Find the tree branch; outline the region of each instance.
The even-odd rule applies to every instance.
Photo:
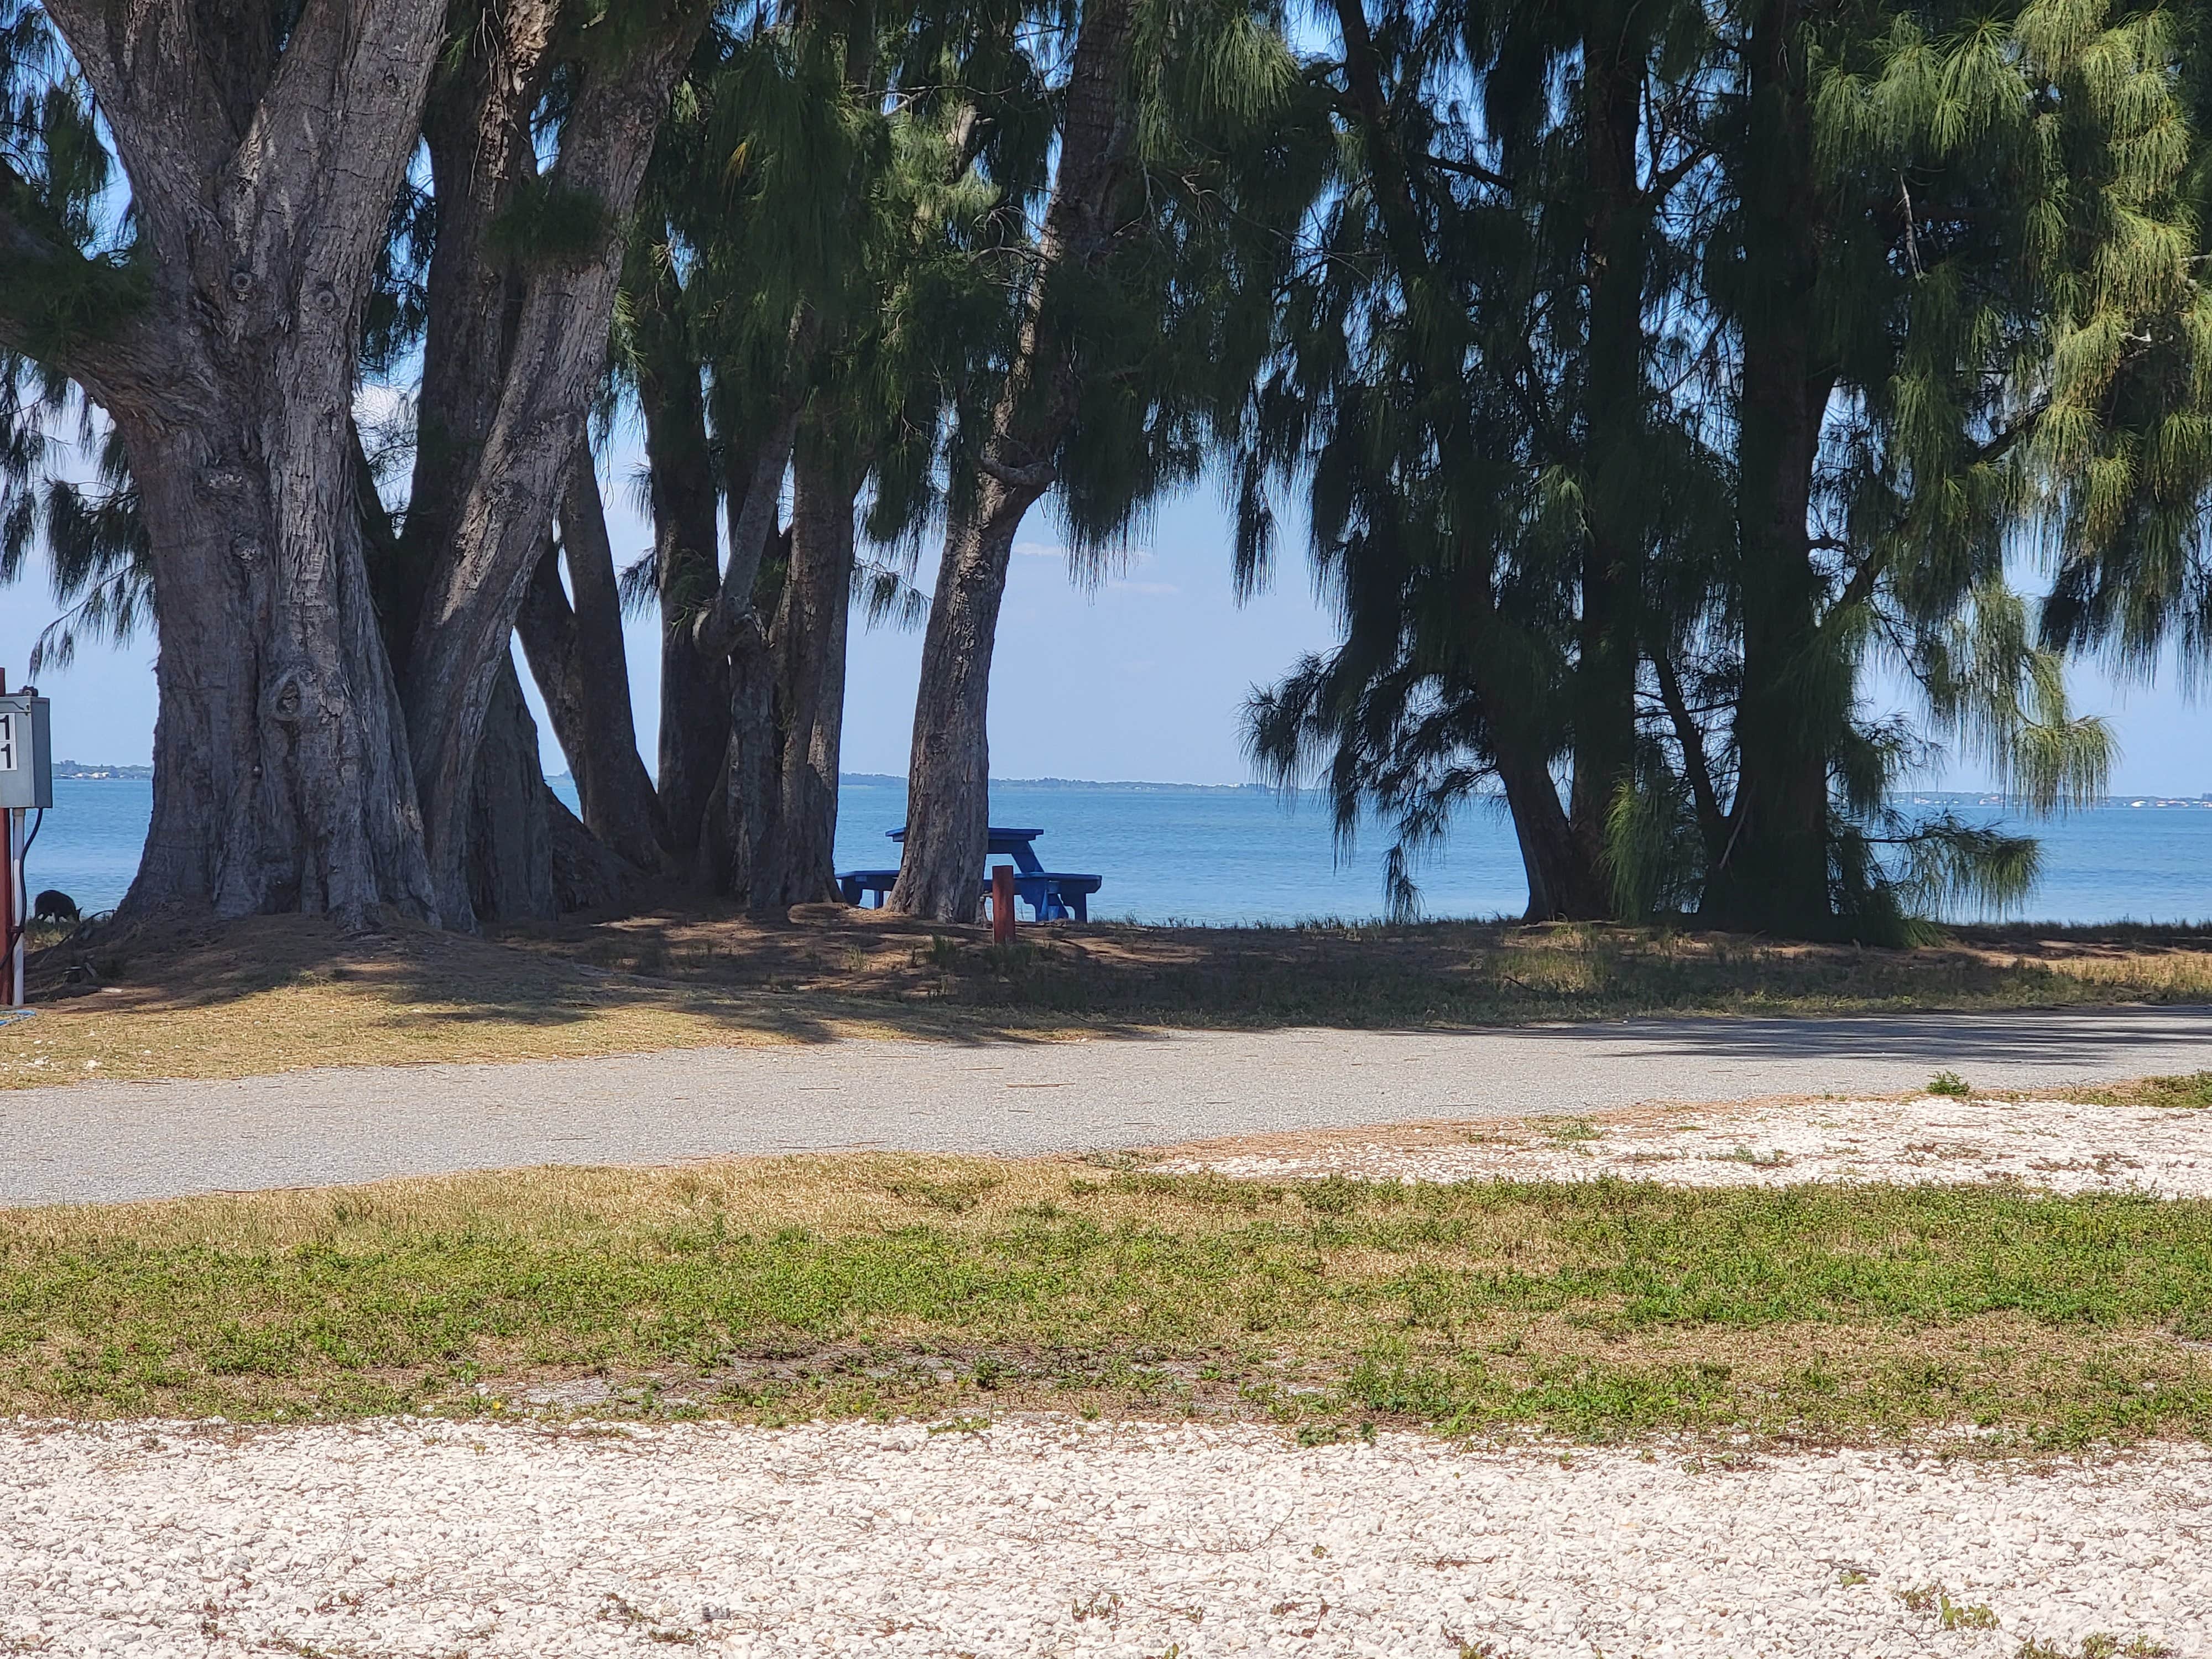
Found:
[[[783,480],[793,454],[808,385],[807,367],[819,329],[818,317],[811,306],[802,305],[794,313],[787,335],[784,384],[748,475],[744,494],[730,532],[730,556],[714,604],[699,618],[695,635],[701,647],[720,654],[732,650],[751,606],[752,592],[769,535],[775,530]]]
[[[1713,152],[1710,147],[1698,146],[1693,148],[1675,163],[1654,176],[1639,194],[1643,203],[1647,205],[1655,205],[1662,202],[1691,171],[1711,157]]]
[[[1685,774],[1690,786],[1699,830],[1711,857],[1718,858],[1723,848],[1726,823],[1719,809],[1703,733],[1687,704],[1677,672],[1667,650],[1655,647],[1650,653],[1662,702],[1683,755]]]
[[[1477,163],[1425,153],[1422,158],[1424,162],[1440,170],[1471,179],[1510,191],[1514,188],[1513,179]]]
[[[946,136],[948,150],[947,184],[957,183],[977,161],[996,125],[983,115],[974,101],[963,104],[948,125]]]
[[[17,190],[0,189],[0,261],[5,264],[5,281],[0,281],[0,345],[75,381],[103,407],[161,383],[173,372],[173,361],[138,323],[149,294],[143,275],[119,262],[92,257],[14,212],[8,199]]]
[[[1363,0],[1334,0],[1345,52],[1345,70],[1358,121],[1363,129],[1386,234],[1402,269],[1410,276],[1426,276],[1430,264],[1401,155],[1394,133]]]
[[[987,452],[977,458],[977,465],[981,471],[1011,489],[1042,495],[1057,481],[1059,469],[1049,460],[1039,461],[1023,466],[1010,465]]]

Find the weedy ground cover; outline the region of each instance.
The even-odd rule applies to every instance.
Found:
[[[1839,1187],[1688,1191],[1645,1185],[1265,1183],[1069,1163],[843,1156],[652,1170],[538,1170],[137,1206],[0,1212],[0,1411],[88,1417],[155,1413],[268,1419],[412,1409],[490,1413],[528,1407],[748,1417],[986,1413],[1015,1408],[1272,1416],[1323,1440],[1380,1420],[1461,1431],[1518,1425],[1594,1438],[1679,1427],[1835,1439],[1972,1424],[1997,1443],[2059,1447],[2212,1428],[2212,1204],[1978,1189]]]

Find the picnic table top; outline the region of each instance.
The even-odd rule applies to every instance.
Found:
[[[1032,841],[1045,833],[1042,829],[1031,829],[992,826],[986,831],[994,846],[991,850],[1011,850],[994,845],[1000,841],[1010,842]],[[902,842],[907,832],[904,825],[886,832],[887,837]]]
[[[1030,875],[1042,873],[1042,866],[1031,843],[1044,833],[1041,829],[1032,829],[993,826],[988,829],[987,857],[994,854],[1011,856],[1022,873]],[[886,833],[890,838],[902,843],[906,832],[905,825]]]

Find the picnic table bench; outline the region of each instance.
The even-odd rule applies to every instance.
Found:
[[[1066,920],[1087,921],[1087,899],[1103,885],[1099,875],[1046,871],[1032,847],[1042,830],[993,826],[988,830],[987,856],[1011,857],[1014,866],[1017,899],[1030,906],[1036,921]],[[848,904],[880,908],[897,877],[895,867],[841,872],[837,878],[842,894]],[[902,844],[906,831],[904,826],[886,833],[890,840]],[[981,884],[987,896],[990,886],[988,875]]]

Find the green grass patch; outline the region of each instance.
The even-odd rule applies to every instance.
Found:
[[[2212,1106],[2212,1072],[2200,1072],[2193,1074],[2142,1078],[2112,1085],[2069,1091],[2069,1097],[2091,1103],[2141,1106],[2181,1109],[2196,1109]]]
[[[2010,1441],[2068,1446],[2211,1425],[2212,1206],[1997,1190],[1838,1187],[1691,1191],[1615,1182],[1410,1188],[1340,1181],[1284,1185],[980,1159],[810,1158],[683,1171],[544,1171],[116,1209],[0,1212],[0,1410],[82,1416],[168,1413],[268,1418],[427,1407],[491,1411],[548,1395],[600,1407],[751,1415],[964,1412],[1016,1401],[1097,1410],[1268,1414],[1325,1436],[1379,1419],[1463,1431],[1523,1424],[1594,1438],[1675,1426],[1833,1437],[1970,1422]]]

